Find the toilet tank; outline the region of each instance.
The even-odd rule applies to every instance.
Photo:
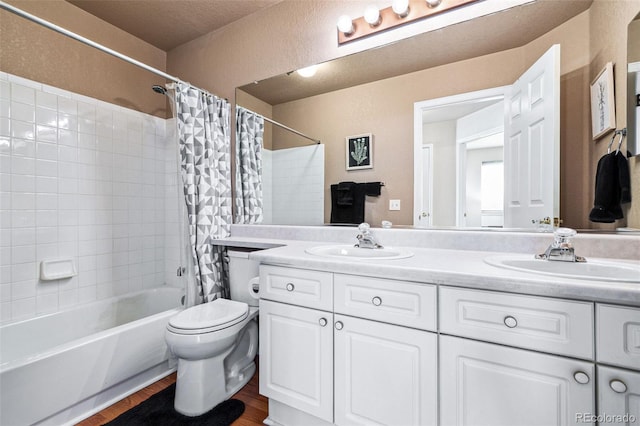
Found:
[[[231,299],[246,303],[250,306],[258,306],[258,288],[259,262],[252,260],[248,258],[250,252],[256,249],[227,248],[227,253],[229,257],[229,269],[230,295]],[[255,278],[254,285],[250,282]]]

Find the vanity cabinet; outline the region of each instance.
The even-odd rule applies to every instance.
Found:
[[[598,382],[598,421],[602,424],[635,424],[640,421],[640,309],[603,304],[596,304],[596,342]]]
[[[442,335],[439,340],[440,356],[440,424],[449,426],[458,425],[517,426],[578,424],[576,413],[595,413],[594,394],[595,385],[594,364],[588,362],[456,337]]]
[[[260,326],[259,337],[261,346],[259,387],[261,394],[329,422],[333,421],[333,315],[328,312],[264,300],[260,300]]]
[[[436,329],[436,286],[399,281],[311,271],[262,264],[260,294],[260,342],[261,346],[260,393],[270,398],[270,418],[275,422],[290,425],[305,424],[430,426],[437,424],[437,335],[429,330]],[[330,307],[325,301],[328,294],[332,295]]]
[[[437,338],[435,334],[420,330],[342,315],[336,313],[334,317],[335,373],[335,424],[344,426],[351,425],[437,425],[437,363],[436,358]]]

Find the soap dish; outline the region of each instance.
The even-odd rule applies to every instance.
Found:
[[[54,260],[49,260],[41,261],[40,266],[40,279],[43,281],[57,280],[61,279],[70,278],[77,275],[77,272],[74,264],[73,259],[56,259]]]

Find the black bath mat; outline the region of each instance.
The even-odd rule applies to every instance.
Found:
[[[241,416],[245,408],[244,404],[241,400],[231,399],[224,401],[209,411],[199,416],[193,417],[184,416],[174,410],[175,383],[168,387],[156,394],[107,423],[103,426],[216,426],[228,426]]]

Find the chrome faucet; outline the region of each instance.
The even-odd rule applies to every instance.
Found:
[[[585,258],[580,256],[576,256],[572,245],[570,239],[578,233],[575,230],[570,228],[558,228],[554,233],[554,241],[547,249],[545,253],[536,255],[536,259],[555,261],[574,262],[586,262]]]
[[[355,244],[355,247],[363,248],[368,249],[381,249],[384,247],[378,243],[375,239],[373,235],[370,230],[370,225],[367,223],[361,223],[358,227],[359,234],[357,236],[358,243]]]

